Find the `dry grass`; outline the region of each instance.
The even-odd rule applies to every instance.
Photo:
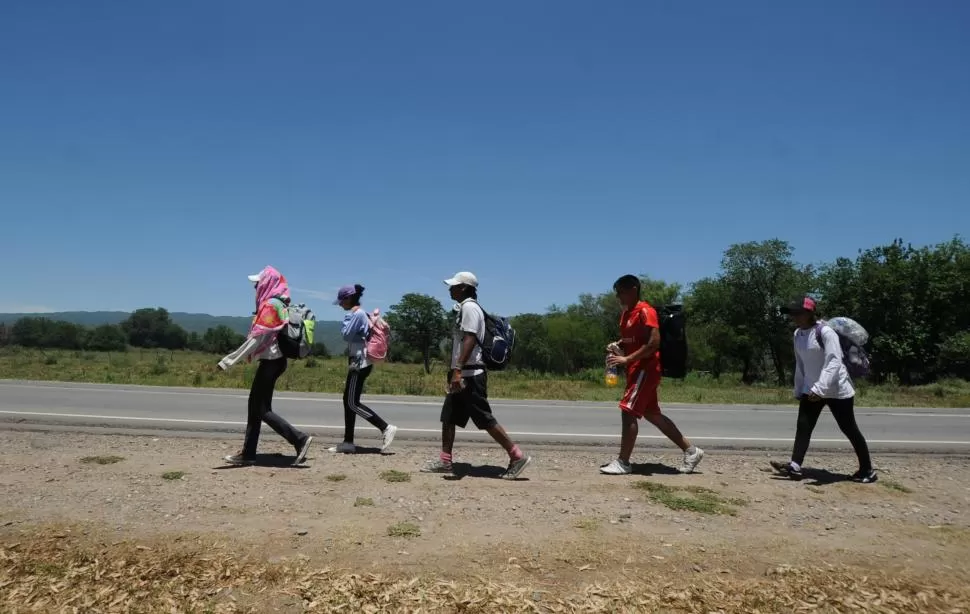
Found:
[[[183,479],[186,473],[182,471],[169,471],[162,474],[162,479],[169,481],[174,481]]]
[[[380,473],[380,478],[385,481],[391,483],[396,483],[411,482],[411,475],[405,472],[394,470],[388,470]]]
[[[745,505],[746,501],[739,498],[726,499],[715,491],[698,486],[679,487],[648,481],[640,481],[633,484],[635,488],[645,491],[651,501],[661,504],[674,511],[685,511],[713,515],[728,515],[733,516],[737,514],[737,507]]]
[[[115,464],[124,461],[126,458],[119,456],[88,456],[80,459],[80,462],[84,464],[91,464],[106,465]]]
[[[347,476],[343,474],[331,474],[326,477],[327,480],[331,482],[340,482],[346,480]]]
[[[579,529],[587,531],[597,530],[601,525],[600,521],[594,518],[581,518],[576,522],[574,526]]]
[[[913,492],[912,489],[896,481],[888,479],[884,479],[879,482],[887,489],[891,491],[905,494],[909,494]]]
[[[135,543],[85,544],[68,532],[55,533],[47,530],[3,539],[0,545],[0,611],[16,614],[24,612],[76,612],[80,614],[127,612],[210,612],[220,614],[259,612],[462,612],[468,614],[581,612],[726,614],[812,611],[827,612],[909,613],[964,612],[970,608],[970,589],[958,583],[947,589],[937,578],[926,579],[878,572],[870,574],[844,567],[804,568],[779,567],[760,577],[736,577],[732,574],[677,574],[669,582],[655,569],[654,582],[644,583],[641,577],[619,578],[608,583],[566,583],[542,586],[526,576],[519,585],[474,576],[451,582],[431,576],[398,577],[321,568],[303,559],[275,564],[235,556],[227,547],[203,542],[140,545]]]
[[[375,505],[373,499],[371,498],[357,497],[354,503],[354,507],[372,507]]]
[[[388,536],[395,537],[413,538],[418,537],[422,534],[419,526],[413,523],[407,522],[401,522],[394,525],[389,526],[387,530]]]

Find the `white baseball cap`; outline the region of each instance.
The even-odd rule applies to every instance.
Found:
[[[451,278],[443,281],[447,286],[451,287],[459,285],[464,285],[476,288],[478,287],[478,281],[476,276],[469,272],[458,272]]]
[[[250,275],[248,277],[249,282],[257,283],[260,281],[261,277],[261,273],[256,273],[258,274]]]

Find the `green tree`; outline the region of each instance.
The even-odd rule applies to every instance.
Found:
[[[453,317],[449,318],[440,302],[431,296],[414,293],[404,295],[399,303],[391,306],[386,317],[392,332],[394,345],[404,346],[397,351],[411,351],[420,355],[423,360],[426,373],[431,373],[431,359],[440,352],[441,343],[447,339],[451,329]]]
[[[189,333],[187,339],[186,348],[189,350],[199,352],[203,351],[204,346],[203,342],[202,337],[198,332],[192,331],[194,332]]]
[[[551,371],[551,350],[546,323],[546,316],[538,314],[522,314],[512,318],[511,323],[516,333],[516,342],[511,363],[517,368],[544,372]]]
[[[824,268],[820,277],[821,306],[825,314],[831,316],[843,315],[858,320],[869,331],[874,374],[877,380],[893,375],[906,384],[921,383],[951,371],[943,356],[959,357],[961,343],[958,335],[970,329],[970,311],[965,307],[970,299],[970,247],[958,237],[948,242],[917,249],[899,239],[890,244],[862,251],[855,261],[840,259]]]
[[[136,347],[174,349],[184,349],[188,344],[188,333],[179,326],[173,323],[168,312],[163,308],[143,308],[134,312],[120,325],[128,337],[129,344]]]
[[[25,317],[17,321],[11,329],[11,340],[13,344],[25,347],[71,349],[81,349],[84,345],[86,332],[83,327],[67,322],[51,320],[47,318],[37,317]]]
[[[722,278],[705,278],[695,283],[685,302],[688,318],[687,332],[690,351],[689,358],[692,369],[710,371],[714,377],[719,378],[721,374],[730,369],[740,369],[743,382],[750,383],[754,381],[756,372],[757,345],[750,332],[755,328],[731,307],[733,290],[727,281]]]
[[[202,337],[202,347],[203,351],[215,354],[227,354],[242,345],[245,340],[244,336],[237,333],[227,326],[220,325],[213,328],[208,328]]]
[[[127,337],[118,325],[104,324],[93,329],[88,333],[85,346],[87,350],[98,351],[109,351],[122,352],[127,350]]]
[[[709,325],[707,341],[715,347],[714,351],[735,357],[741,364],[743,381],[750,382],[756,379],[760,364],[767,360],[771,366],[779,383],[786,383],[794,362],[790,326],[777,307],[788,302],[794,296],[811,292],[816,284],[813,268],[797,265],[792,258],[792,248],[786,241],[774,240],[736,244],[727,249],[722,260],[720,274],[715,278],[704,279],[694,284],[687,310],[693,321]]]
[[[45,330],[52,320],[46,318],[34,317],[25,317],[16,321],[11,329],[11,340],[12,344],[24,347],[37,348],[44,347],[46,331]]]

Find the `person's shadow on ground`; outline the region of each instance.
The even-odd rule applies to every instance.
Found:
[[[641,476],[662,475],[679,475],[680,473],[677,468],[658,463],[632,463],[632,474]]]
[[[450,475],[445,475],[443,479],[454,481],[460,480],[467,477],[493,479],[502,479],[506,471],[505,467],[490,465],[486,465],[474,466],[469,463],[463,463],[455,462],[453,465],[453,473]],[[527,481],[529,478],[517,478],[517,481]]]
[[[222,470],[237,469],[256,466],[259,467],[282,468],[304,469],[308,468],[307,461],[299,465],[293,465],[297,455],[285,455],[280,453],[264,454],[257,454],[253,462],[241,465],[224,463],[214,468],[216,470]]]
[[[807,483],[807,485],[820,487],[843,482],[847,482],[852,480],[852,476],[846,474],[836,473],[823,469],[817,469],[802,467],[803,478],[799,481]],[[772,476],[772,480],[792,481],[788,476],[776,473]]]

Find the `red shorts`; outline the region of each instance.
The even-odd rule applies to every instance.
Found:
[[[651,373],[641,370],[632,374],[628,374],[626,387],[624,395],[619,404],[620,409],[638,418],[642,418],[647,415],[661,413],[658,397],[658,390],[661,379],[661,373]]]

